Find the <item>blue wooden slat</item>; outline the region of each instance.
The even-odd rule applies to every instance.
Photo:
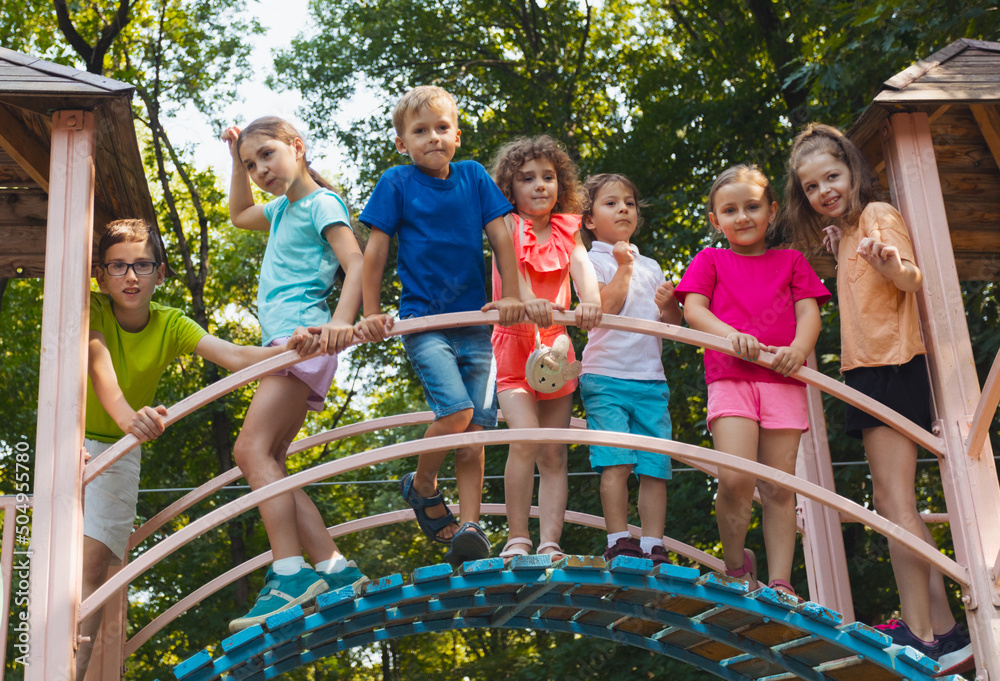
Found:
[[[305,616],[299,606],[271,617],[263,628],[257,625],[224,640],[217,660],[203,650],[175,667],[174,677],[183,681],[210,681],[222,678],[246,681],[276,678],[287,671],[348,649],[394,638],[466,628],[500,627],[560,631],[601,638],[670,656],[732,681],[747,681],[747,675],[786,669],[774,678],[791,678],[788,673],[813,681],[826,681],[825,670],[849,680],[851,666],[877,665],[911,681],[929,681],[938,666],[912,649],[891,646],[888,637],[858,622],[841,626],[842,616],[813,602],[801,604],[786,595],[765,587],[751,594],[744,583],[716,574],[668,564],[652,569],[651,561],[620,556],[605,567],[601,558],[570,556],[553,565],[547,555],[514,558],[506,568],[498,558],[469,562],[456,572],[443,563],[417,569],[407,585],[399,574],[382,578],[357,595],[349,588],[319,596],[315,613]],[[769,647],[742,636],[739,621],[774,621],[801,632],[802,639]],[[686,649],[699,642],[718,641],[741,652],[717,663]],[[809,638],[830,648],[829,655],[844,651],[844,659],[813,656],[813,668],[794,655]],[[691,618],[661,607],[668,595],[706,603],[707,607]],[[547,619],[544,614],[554,608],[576,610],[572,619]],[[623,620],[641,622],[647,636],[629,631]],[[578,593],[586,587],[599,593]]]

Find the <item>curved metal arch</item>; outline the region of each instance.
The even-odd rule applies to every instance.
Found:
[[[549,556],[514,557],[506,567],[500,558],[471,562],[454,572],[445,564],[415,570],[408,585],[398,573],[381,579],[356,595],[350,587],[318,596],[314,613],[306,615],[298,605],[223,641],[216,659],[205,649],[172,669],[180,681],[209,681],[230,673],[234,678],[273,678],[294,668],[355,647],[416,634],[468,628],[513,628],[576,633],[634,646],[677,659],[731,681],[745,681],[787,672],[810,681],[825,681],[877,671],[880,678],[928,681],[939,667],[911,649],[892,646],[888,637],[860,623],[843,625],[841,616],[814,603],[798,603],[794,598],[765,587],[751,594],[744,583],[713,573],[702,575],[696,569],[664,564],[654,569],[650,560],[620,557],[607,564],[600,558],[570,556],[552,565]]]
[[[871,398],[804,365],[790,375],[879,418],[888,425],[938,457],[944,456],[943,440]],[[320,353],[300,358],[296,352],[288,351],[235,373],[201,390],[170,407],[163,423],[168,426],[204,405],[239,387],[276,371],[316,356]],[[725,339],[709,334],[668,324],[605,314],[599,327],[622,331],[637,332],[721,352],[735,357],[731,345]],[[499,323],[499,313],[462,312],[396,321],[390,333],[391,337],[430,330]],[[127,435],[86,465],[84,472],[85,485],[139,444],[134,436]],[[554,323],[574,326],[576,321],[572,312],[554,312]],[[770,369],[774,356],[770,353],[762,352],[758,363]]]
[[[876,514],[817,485],[755,462],[701,447],[649,437],[599,431],[575,431],[568,429],[518,429],[501,431],[482,431],[444,436],[390,445],[322,464],[263,487],[218,508],[150,548],[99,588],[80,606],[79,616],[82,620],[99,607],[115,592],[147,570],[156,562],[208,530],[257,506],[260,502],[320,480],[376,463],[417,455],[423,452],[469,446],[506,444],[523,442],[544,443],[576,443],[592,445],[623,446],[672,456],[687,463],[711,464],[732,470],[739,470],[815,500],[848,516],[895,540],[902,546],[964,587],[969,583],[967,569],[935,550],[918,537]]]

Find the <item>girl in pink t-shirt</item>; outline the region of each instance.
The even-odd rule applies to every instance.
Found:
[[[582,197],[575,165],[565,151],[549,136],[517,139],[500,149],[491,167],[491,174],[515,211],[506,217],[517,257],[521,295],[528,318],[544,321],[538,325],[542,344],[551,346],[556,338],[566,332],[564,326],[552,324],[552,310],[570,309],[570,275],[576,284],[580,302],[575,310],[577,326],[586,332],[598,325],[601,318],[601,301],[596,275],[579,232]],[[511,444],[505,471],[505,494],[509,531],[508,541],[500,555],[505,558],[529,553],[532,546],[528,526],[536,465],[540,475],[538,502],[540,513],[540,554],[563,555],[559,545],[568,495],[567,454],[566,444]],[[525,363],[535,347],[535,325],[521,325],[494,328],[492,339],[497,366],[498,402],[509,428],[569,427],[575,379],[569,380],[560,390],[550,393],[537,392],[526,382]],[[500,279],[494,266],[493,279],[494,292],[499,291]],[[570,345],[567,360],[572,363],[576,357]]]
[[[799,439],[808,426],[805,386],[788,375],[800,368],[813,348],[820,330],[819,306],[831,296],[799,251],[768,249],[766,241],[777,212],[776,194],[764,174],[754,166],[739,165],[723,172],[712,185],[707,204],[709,221],[729,241],[730,249],[707,248],[695,256],[674,293],[684,304],[684,317],[692,328],[724,337],[730,341],[736,356],[705,350],[706,382],[708,386],[708,421],[716,450],[765,464],[786,473],[794,474]],[[745,547],[755,487],[759,489],[763,511],[762,523],[771,587],[795,595],[790,581],[796,534],[796,512],[793,492],[735,470],[719,468],[716,512],[727,575],[745,578],[751,589],[757,588],[755,555]],[[754,364],[762,350],[776,354],[771,370]]]

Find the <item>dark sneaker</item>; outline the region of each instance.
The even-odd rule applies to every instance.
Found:
[[[975,667],[971,640],[967,627],[962,624],[957,624],[948,632],[937,637],[940,648],[940,655],[938,659],[941,669],[936,676],[952,675],[972,671]]]
[[[639,558],[646,557],[641,548],[640,541],[632,537],[624,537],[617,540],[612,546],[607,548],[603,554],[605,561],[610,561],[614,558],[621,555]]]
[[[874,629],[890,637],[895,645],[909,646],[928,657],[937,660],[940,653],[939,640],[927,642],[917,638],[902,620],[891,619],[885,624],[874,626]]]
[[[319,573],[319,575],[327,584],[329,591],[335,591],[348,586],[353,586],[356,595],[364,584],[370,581],[360,570],[353,560],[347,562],[347,566],[342,571],[334,573]]]
[[[277,575],[272,568],[268,569],[264,586],[249,613],[230,622],[229,627],[231,633],[236,633],[255,624],[261,624],[272,615],[297,605],[307,603],[329,589],[327,583],[311,568],[304,567],[293,575]]]
[[[661,564],[666,564],[670,563],[669,557],[665,547],[661,546],[653,546],[650,553],[644,554],[643,557],[652,560],[654,567]]]
[[[451,546],[444,556],[445,560],[454,567],[460,566],[465,562],[489,558],[492,546],[487,536],[479,524],[472,522],[464,522],[451,539]]]

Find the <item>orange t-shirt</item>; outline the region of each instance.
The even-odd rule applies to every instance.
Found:
[[[912,246],[906,226],[899,212],[890,204],[874,201],[863,210],[857,229],[844,235],[839,244],[837,285],[841,323],[841,372],[860,367],[902,365],[926,351],[921,338],[915,293],[900,291],[892,281],[875,271],[857,252],[859,241],[866,236],[898,249],[901,259],[915,263]]]

